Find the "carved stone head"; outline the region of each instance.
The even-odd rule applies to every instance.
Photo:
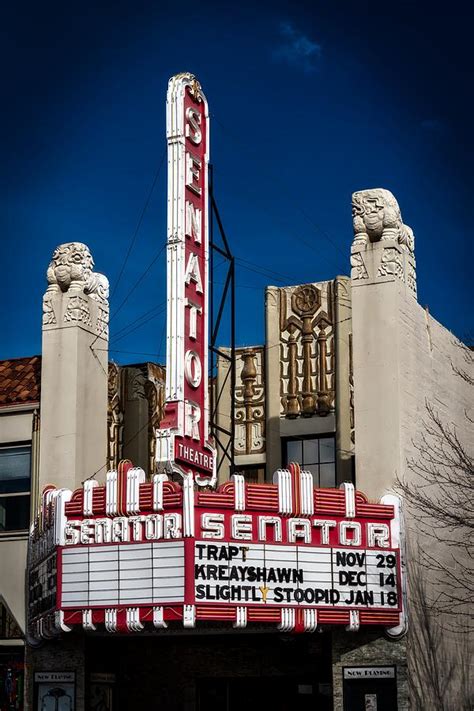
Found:
[[[403,223],[398,202],[390,191],[379,188],[355,192],[352,197],[352,207],[354,234],[353,246],[364,245],[375,242],[389,240],[398,242],[405,251],[414,257],[414,234],[410,227]]]
[[[92,256],[89,249],[85,244],[77,242],[73,242],[60,245],[54,251],[53,256],[47,271],[47,280],[49,285],[55,290],[67,291],[71,288],[79,290],[83,290],[85,285],[90,279],[94,264]]]
[[[359,242],[366,241],[375,242],[385,238],[397,238],[402,222],[399,206],[396,199],[390,191],[380,188],[355,192],[352,197],[352,209],[355,237]]]

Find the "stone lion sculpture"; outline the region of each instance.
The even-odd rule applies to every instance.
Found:
[[[99,301],[107,300],[109,293],[109,281],[103,274],[93,272],[94,262],[90,251],[86,244],[76,242],[61,244],[55,250],[47,270],[48,292],[60,291],[65,292],[70,291],[82,292]]]
[[[398,241],[409,253],[414,254],[414,234],[410,227],[403,223],[399,206],[397,201],[391,192],[385,189],[370,189],[356,192],[352,195],[352,207],[354,234],[353,245],[364,245],[370,242],[389,240]]]

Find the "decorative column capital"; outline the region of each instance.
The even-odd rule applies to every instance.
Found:
[[[351,249],[351,278],[353,287],[376,283],[399,280],[405,283],[412,295],[416,298],[416,265],[414,253],[414,235],[412,229],[403,223],[398,202],[390,191],[383,189],[372,189],[355,192],[352,197],[352,206],[354,237]]]
[[[46,273],[48,285],[43,298],[43,330],[67,327],[78,326],[104,339],[108,339],[109,303],[108,305],[109,285],[108,279],[103,275],[93,271],[94,262],[89,248],[84,243],[72,242],[59,245],[54,252]]]

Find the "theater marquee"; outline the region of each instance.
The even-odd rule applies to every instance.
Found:
[[[146,482],[143,471],[124,461],[117,472],[108,472],[106,487],[89,480],[76,492],[50,489],[45,493],[42,513],[35,526],[30,545],[30,622],[33,635],[46,637],[79,625],[90,631],[102,628],[110,632],[135,632],[181,624],[190,628],[212,622],[229,622],[236,628],[254,624],[272,624],[285,631],[313,631],[324,625],[344,625],[353,631],[364,625],[398,626],[401,612],[398,536],[394,505],[368,503],[365,496],[346,483],[341,489],[314,489],[310,472],[301,472],[298,465],[276,472],[274,484],[246,484],[239,474],[215,491],[195,491],[191,477],[185,480],[183,486],[167,480],[166,475],[155,475],[152,482]]]

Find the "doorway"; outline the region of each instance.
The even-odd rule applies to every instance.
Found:
[[[343,687],[344,711],[397,711],[398,707],[397,700],[397,687],[395,667],[354,667],[344,669]]]
[[[214,678],[199,680],[197,688],[197,711],[260,711],[265,708],[270,708],[274,711],[292,711],[296,708],[300,711],[328,711],[332,707],[330,693],[326,685],[315,683],[314,679],[294,679],[286,677],[266,677],[238,678],[234,677],[227,679]]]

